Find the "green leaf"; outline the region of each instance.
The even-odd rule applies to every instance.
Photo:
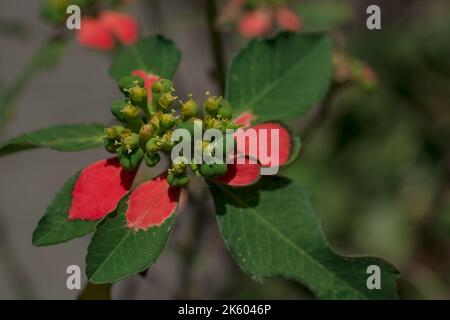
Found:
[[[288,179],[277,177],[265,177],[256,185],[244,188],[231,188],[221,185],[210,185],[215,202],[218,220],[223,237],[233,257],[244,271],[258,281],[265,277],[280,276],[298,281],[310,289],[317,298],[326,299],[396,299],[395,284],[398,273],[394,267],[380,259],[369,257],[343,257],[334,252],[330,247],[321,229],[320,222],[314,213],[304,190]],[[369,290],[366,285],[369,275],[366,270],[371,264],[381,267],[381,290]]]
[[[104,125],[98,124],[69,124],[67,125],[56,125],[48,128],[42,129],[13,138],[5,142],[0,144],[0,156],[35,148],[50,148],[59,151],[67,151],[65,152],[79,151],[103,146]]]
[[[330,40],[327,36],[316,34],[296,34],[283,33],[271,40],[253,40],[248,47],[241,51],[233,61],[228,79],[226,95],[236,114],[249,110],[256,114],[258,123],[269,120],[290,120],[294,117],[301,116],[324,97],[328,89],[332,73]]]
[[[52,67],[58,63],[66,49],[67,45],[67,40],[58,40],[52,39],[45,43],[42,47],[33,57],[16,80],[11,86],[1,93],[0,98],[0,127],[4,125],[10,118],[14,110],[15,103],[20,95],[25,89],[35,74],[38,72]]]
[[[142,39],[134,45],[123,48],[118,54],[109,71],[111,76],[117,81],[124,76],[129,76],[135,70],[142,70],[161,77],[171,79],[174,75],[180,62],[181,54],[173,42],[161,36],[154,36],[152,37]]]
[[[125,214],[128,208],[127,204],[129,196],[128,194],[119,203],[115,215],[107,218],[99,225],[89,246],[86,261],[86,273],[91,283],[110,283],[118,281],[124,278],[143,271],[156,261],[164,247],[169,236],[177,213],[173,213],[162,225],[148,228],[146,231],[142,230],[136,231],[127,227]]]
[[[32,242],[36,246],[43,246],[52,245],[68,241],[74,238],[83,236],[93,231],[98,221],[68,220],[68,213],[72,200],[72,191],[80,173],[78,173],[66,182],[62,189],[58,192],[50,205],[47,209],[45,214],[41,219],[33,234]]]

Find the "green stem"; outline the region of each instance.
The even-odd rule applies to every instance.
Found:
[[[213,57],[215,64],[215,76],[221,91],[223,95],[225,88],[225,64],[224,59],[222,38],[220,32],[216,31],[215,24],[217,16],[217,9],[216,5],[215,0],[206,0],[206,9],[208,28],[210,37],[211,47]]]

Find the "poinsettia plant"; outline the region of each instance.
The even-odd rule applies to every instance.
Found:
[[[226,245],[234,259],[243,271],[259,282],[266,277],[284,277],[298,281],[310,289],[317,298],[332,299],[354,299],[395,298],[396,268],[381,259],[370,257],[345,257],[338,254],[329,246],[321,229],[320,223],[311,206],[308,193],[288,177],[277,175],[261,175],[261,169],[272,165],[285,165],[297,156],[301,141],[292,135],[288,125],[291,120],[304,114],[325,96],[332,76],[331,45],[327,36],[319,34],[300,34],[282,33],[272,39],[251,41],[235,58],[229,72],[225,97],[208,95],[200,105],[191,95],[179,102],[172,80],[182,55],[172,42],[160,36],[141,39],[132,46],[122,48],[110,68],[110,74],[123,94],[123,99],[112,103],[111,111],[119,123],[107,128],[100,124],[58,125],[19,136],[0,145],[0,155],[41,147],[70,152],[102,147],[112,154],[85,167],[71,177],[53,199],[33,234],[33,243],[37,246],[54,245],[94,232],[86,257],[86,273],[91,283],[113,283],[149,268],[159,257],[174,225],[181,194],[192,179],[204,179],[214,200],[218,225]],[[248,147],[239,150],[239,154],[248,160],[241,163],[188,163],[168,157],[180,141],[172,138],[176,129],[183,128],[191,133],[199,122],[205,129],[234,130],[277,131],[276,149],[273,141],[269,140],[264,143],[269,153],[276,153],[276,164],[259,157],[259,150]],[[381,272],[381,287],[374,291],[367,286],[368,268],[377,265]],[[158,171],[155,177],[139,184],[134,179],[141,166],[155,167]],[[200,140],[201,149],[207,149],[211,142]]]

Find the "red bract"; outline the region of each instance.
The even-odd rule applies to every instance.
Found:
[[[132,16],[125,14],[112,11],[105,11],[100,14],[99,18],[102,24],[106,26],[118,40],[120,42],[126,45],[134,43],[138,38],[138,28],[137,24],[135,20]]]
[[[238,146],[238,152],[258,159],[262,166],[277,166],[285,164],[289,159],[292,147],[292,141],[290,133],[285,127],[278,123],[272,122],[274,123],[269,122],[256,125],[251,127],[252,129],[256,130],[256,136],[258,140],[262,136],[259,131],[263,129],[267,130],[266,142],[260,141],[253,142],[257,145],[254,151],[249,143],[245,143],[245,149],[239,149],[239,143]],[[278,161],[276,160],[272,163],[267,162],[270,161],[260,156],[262,155],[266,155],[270,157],[274,151],[271,142],[272,142],[271,135],[271,130],[278,130],[278,157]],[[246,131],[239,131],[243,134]],[[238,131],[237,136],[240,134]]]
[[[138,76],[144,80],[144,86],[147,90],[148,99],[150,102],[152,98],[151,93],[151,87],[154,82],[158,81],[159,77],[155,75],[147,73],[147,72],[140,70],[134,70],[131,75]]]
[[[301,28],[301,22],[298,16],[290,9],[286,7],[280,7],[276,9],[276,21],[279,26],[284,29],[293,32],[299,32]]]
[[[89,17],[86,17],[81,20],[81,29],[78,31],[76,36],[79,43],[84,46],[100,50],[112,50],[115,46],[114,39],[106,26],[104,25],[97,19]]]
[[[226,175],[217,179],[217,181],[230,186],[237,187],[241,187],[249,185],[255,183],[260,179],[259,166],[258,164],[250,164],[247,158],[245,164],[237,164],[236,162],[228,165],[228,170]],[[237,159],[234,160],[237,161]]]
[[[145,230],[153,226],[160,226],[176,209],[180,194],[180,188],[171,187],[167,182],[165,177],[161,176],[142,184],[129,195],[128,206],[126,213],[127,226],[132,229],[137,230],[141,229]]]
[[[271,15],[269,11],[262,9],[258,9],[244,15],[242,19],[240,20],[239,25],[239,31],[242,36],[249,38],[253,38],[262,36],[266,34],[270,31],[271,25]]]
[[[249,141],[245,142],[245,149],[237,145],[238,156],[245,156],[248,160],[243,164],[236,164],[237,158],[235,158],[234,164],[229,164],[227,174],[216,180],[230,186],[245,186],[256,182],[260,179],[259,167],[278,166],[286,164],[290,157],[292,149],[292,138],[290,133],[287,128],[278,123],[274,122],[263,123],[250,127],[251,121],[255,119],[254,115],[247,111],[236,118],[234,122],[248,128],[249,127],[256,130],[256,138],[259,139],[259,132],[262,128],[267,130],[266,145],[260,141],[253,142],[256,146],[255,150],[251,150]],[[275,151],[272,146],[271,139],[271,130],[278,130],[278,157],[275,157],[275,161],[272,162],[260,156],[260,152],[270,157]],[[258,159],[259,164],[255,164],[249,163],[248,158]],[[246,131],[240,131],[235,134],[236,139]]]
[[[139,33],[137,24],[133,17],[125,14],[111,11],[104,11],[97,17],[84,17],[81,21],[81,28],[77,33],[77,41],[84,46],[100,50],[112,50],[115,46],[115,38],[121,43],[127,45],[134,43],[138,39]]]
[[[82,170],[77,180],[72,193],[72,202],[69,211],[69,219],[94,220],[99,220],[115,209],[117,203],[130,189],[136,173],[136,171],[127,171],[123,170],[117,158],[107,159],[96,162]]]

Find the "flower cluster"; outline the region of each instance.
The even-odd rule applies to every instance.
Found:
[[[233,119],[230,105],[225,98],[208,95],[202,111],[190,95],[185,102],[177,101],[173,82],[148,73],[142,70],[135,70],[128,76],[121,78],[118,84],[125,98],[112,104],[112,113],[122,123],[105,129],[104,142],[107,151],[117,154],[115,157],[98,161],[84,168],[79,174],[73,187],[72,198],[68,213],[69,221],[76,220],[98,221],[103,218],[115,208],[120,199],[129,193],[128,208],[125,215],[128,228],[138,230],[161,225],[174,211],[178,203],[182,185],[186,185],[192,175],[200,176],[211,181],[233,187],[242,187],[256,183],[260,178],[260,168],[285,165],[296,153],[291,135],[288,129],[278,122],[266,122],[251,126],[256,117],[250,112],[246,112]],[[248,144],[237,152],[247,159],[254,158],[257,162],[209,163],[198,164],[173,161],[169,169],[165,170],[155,178],[141,184],[130,192],[139,166],[143,161],[152,168],[160,161],[160,157],[176,147],[178,142],[172,141],[171,136],[176,128],[183,128],[192,135],[197,123],[201,124],[202,130],[215,129],[220,131],[241,128],[244,133],[250,129],[258,132],[276,130],[278,138],[275,142],[278,146],[272,150],[274,142],[265,135],[256,135],[257,139],[266,139],[264,144],[270,152],[278,152],[275,163],[269,163],[266,158],[259,158],[260,153],[258,148],[251,148]],[[203,135],[199,141],[202,148],[207,148],[212,141],[203,141]],[[257,147],[263,140],[254,142]],[[178,113],[174,110],[178,103]]]
[[[294,11],[289,8],[284,0],[229,0],[222,10],[219,20],[219,24],[224,25],[231,23],[236,23],[239,33],[246,38],[252,38],[265,36],[277,28],[293,32],[298,32],[301,28],[301,21]]]
[[[122,123],[106,129],[104,139],[106,150],[112,153],[117,153],[122,168],[129,171],[135,170],[143,160],[148,167],[153,167],[159,163],[162,154],[169,155],[177,142],[172,139],[172,135],[175,129],[185,129],[192,137],[191,141],[203,151],[210,147],[213,142],[201,140],[197,142],[194,138],[194,130],[195,126],[201,127],[202,133],[209,129],[216,129],[225,134],[228,129],[236,129],[241,126],[232,121],[232,110],[227,100],[222,97],[207,95],[202,113],[196,101],[190,95],[186,101],[179,101],[175,94],[175,89],[171,80],[154,77],[147,81],[147,87],[143,78],[139,76],[126,76],[119,80],[119,87],[126,98],[113,103],[112,110],[113,115]],[[179,187],[186,185],[189,181],[187,169],[190,168],[196,175],[208,178],[218,178],[226,175],[228,168],[223,157],[221,161],[197,164],[193,161],[186,162],[180,161],[173,161],[167,175],[167,180],[170,185]],[[191,154],[182,156],[192,158]]]

